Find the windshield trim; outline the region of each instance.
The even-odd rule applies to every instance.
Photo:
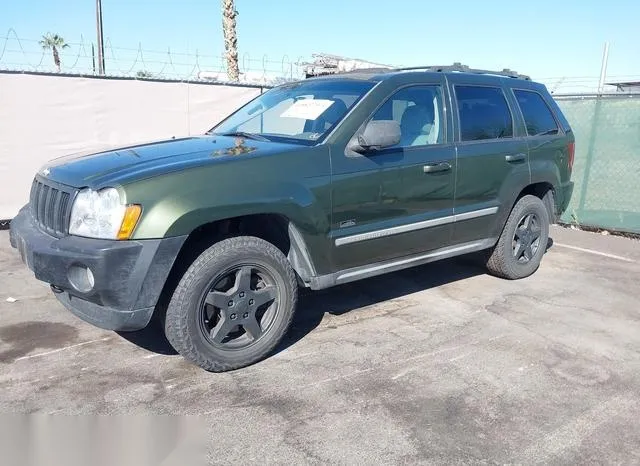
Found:
[[[311,147],[324,144],[327,139],[336,132],[338,128],[351,114],[361,103],[382,81],[377,81],[364,93],[357,98],[345,114],[319,138],[315,140],[309,139],[297,138],[289,136],[265,133],[265,137],[275,142],[287,142],[293,144],[297,144]],[[227,115],[207,131],[205,135],[217,135],[215,129],[231,118],[235,114],[245,107],[250,105],[253,102],[263,96],[265,92],[259,94]],[[300,83],[309,82],[309,79],[280,84],[280,85],[269,88],[267,92],[273,89],[286,86],[295,83]],[[336,78],[323,79],[329,81],[336,81]],[[319,81],[323,80],[322,78],[317,78],[313,81]],[[369,80],[357,80],[359,81],[370,82]],[[261,136],[262,133],[255,133]]]
[[[260,87],[261,92],[253,98],[248,101],[226,115],[223,119],[218,122],[208,130],[205,134],[207,135],[211,135],[215,134],[214,130],[221,125],[244,107],[249,105],[260,97],[265,93],[261,91],[264,88]]]

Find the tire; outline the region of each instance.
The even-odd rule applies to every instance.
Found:
[[[512,280],[528,277],[538,269],[543,255],[546,251],[549,232],[549,218],[547,209],[542,200],[534,195],[525,195],[517,201],[510,214],[496,245],[490,252],[486,265],[490,273],[499,277]],[[530,233],[526,232],[526,224],[529,217]],[[526,248],[528,242],[531,248]],[[539,233],[536,241],[535,236]]]
[[[292,321],[297,303],[298,288],[295,274],[283,253],[272,244],[256,237],[242,236],[223,240],[206,249],[189,267],[178,284],[167,308],[164,328],[167,338],[176,351],[189,361],[208,371],[221,372],[245,367],[261,360],[270,354],[286,333]]]

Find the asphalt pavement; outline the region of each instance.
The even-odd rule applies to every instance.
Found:
[[[128,414],[161,414],[196,415],[205,425],[209,461],[222,464],[569,464],[638,464],[640,455],[640,241],[552,227],[552,243],[538,272],[526,280],[507,281],[491,277],[467,258],[444,261],[303,296],[294,327],[276,354],[256,365],[230,373],[210,374],[183,361],[155,329],[123,335],[97,329],[71,315],[56,301],[46,284],[36,281],[10,246],[7,231],[0,232],[0,413]]]

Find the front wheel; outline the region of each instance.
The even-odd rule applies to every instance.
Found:
[[[220,241],[203,252],[190,266],[178,284],[167,309],[165,324],[165,333],[172,346],[186,359],[208,371],[219,372],[231,370],[252,364],[266,357],[282,339],[290,326],[297,302],[297,282],[294,272],[284,254],[272,244],[256,237],[235,237]]]
[[[549,232],[549,218],[547,210],[542,200],[532,195],[526,195],[519,199],[513,208],[497,243],[491,252],[486,265],[491,274],[508,279],[518,279],[526,277],[534,273],[539,267],[542,257],[546,251]]]

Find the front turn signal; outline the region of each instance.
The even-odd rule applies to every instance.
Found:
[[[126,207],[125,214],[121,226],[117,235],[117,240],[126,240],[130,238],[136,226],[141,214],[142,210],[141,205],[130,205]]]

